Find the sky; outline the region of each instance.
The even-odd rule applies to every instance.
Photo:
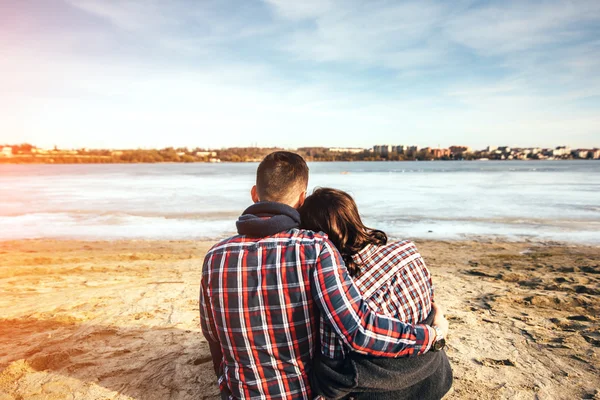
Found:
[[[468,145],[478,149],[488,145],[600,147],[600,0],[556,1],[457,1],[253,0],[0,0],[0,143],[31,143],[40,147],[81,148],[145,148],[179,146],[214,148],[245,146],[297,148],[304,146],[370,147],[377,144],[433,146]]]

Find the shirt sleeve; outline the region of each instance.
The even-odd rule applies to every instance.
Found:
[[[203,266],[203,272],[200,289],[200,319],[202,332],[208,343],[213,363],[213,367],[218,378],[222,378],[223,371],[222,367],[223,357],[212,312],[208,290],[207,278],[209,275],[207,272],[207,260],[210,258],[207,256]]]
[[[312,279],[313,295],[322,315],[323,321],[331,327],[344,344],[354,351],[359,353],[383,357],[396,357],[415,356],[428,351],[435,336],[433,329],[426,325],[411,325],[375,312],[370,309],[349,275],[339,252],[329,241],[325,240],[318,256]]]

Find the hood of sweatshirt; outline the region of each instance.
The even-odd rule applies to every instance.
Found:
[[[253,237],[266,237],[295,228],[298,228],[300,224],[300,216],[297,210],[287,205],[281,203],[264,201],[256,203],[247,208],[239,218],[236,223],[237,229],[239,234]]]

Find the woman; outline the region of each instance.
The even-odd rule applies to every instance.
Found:
[[[307,198],[300,210],[302,228],[326,233],[342,255],[350,274],[370,307],[374,310],[412,324],[432,324],[434,314],[432,310],[434,293],[430,273],[413,243],[409,241],[388,243],[387,235],[382,231],[368,228],[363,224],[354,201],[348,193],[331,188],[318,188]],[[439,399],[450,389],[452,382],[452,372],[444,351],[428,352],[419,357],[392,359],[370,357],[348,352],[327,325],[321,323],[321,338],[323,355],[315,359],[312,381],[314,391],[329,399],[336,399],[352,397],[360,400],[407,399]],[[324,349],[333,347],[338,351],[327,353]]]

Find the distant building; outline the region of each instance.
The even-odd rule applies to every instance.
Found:
[[[393,147],[393,151],[399,154],[404,154],[407,150],[408,146],[402,145],[398,145]]]
[[[488,146],[486,149],[487,152],[489,153],[497,150],[497,146]]]
[[[123,155],[123,151],[112,151],[111,154],[111,156],[119,156]]]
[[[36,148],[32,149],[32,153],[37,154],[48,154],[52,152],[54,150],[49,149]]]
[[[575,151],[575,155],[577,158],[586,159],[588,156],[591,150],[581,149],[579,149]]]
[[[450,153],[450,149],[442,148],[431,148],[433,149],[429,149],[429,151],[433,156],[435,158],[441,158],[446,156],[450,156],[451,152]]]
[[[354,154],[361,153],[365,151],[365,149],[361,148],[330,148],[328,149],[330,152],[339,153],[350,153]]]
[[[390,154],[393,150],[393,146],[389,145],[377,145],[373,147],[373,151],[374,153],[379,155],[386,156]]]
[[[592,157],[590,158],[596,159],[600,159],[600,149],[595,149],[593,150],[592,151]]]
[[[407,153],[411,154],[415,154],[415,153],[419,152],[420,148],[419,146],[408,146],[407,149]]]
[[[199,151],[195,153],[196,156],[201,157],[216,157],[217,153],[214,151]]]
[[[466,146],[451,146],[449,149],[452,154],[458,154],[469,153],[472,151],[470,147]]]
[[[508,146],[500,146],[502,147],[498,147],[498,150],[503,153],[509,153],[511,152],[511,148]]]
[[[13,153],[13,151],[12,147],[5,146],[7,147],[3,147],[0,153],[0,155],[4,156],[5,157],[12,157]]]
[[[556,147],[552,152],[552,155],[555,156],[561,156],[568,155],[571,153],[571,149],[569,147],[563,146],[558,146],[560,147]]]

